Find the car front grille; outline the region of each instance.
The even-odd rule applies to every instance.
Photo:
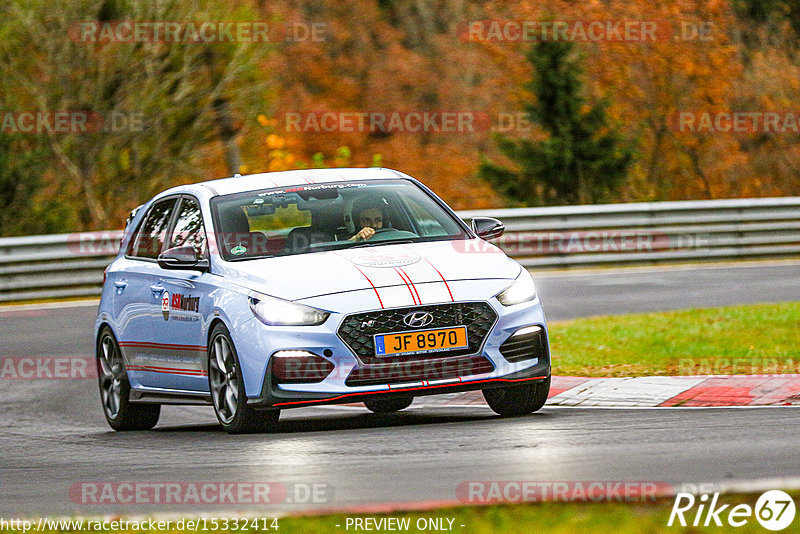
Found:
[[[468,348],[432,353],[392,357],[392,362],[438,359],[477,353],[480,351],[485,339],[497,320],[497,314],[487,302],[459,302],[445,304],[399,308],[360,313],[347,316],[342,322],[338,330],[338,335],[363,364],[381,364],[387,362],[385,357],[376,357],[373,335],[414,330],[402,321],[407,314],[414,312],[430,312],[434,319],[430,324],[425,325],[425,329],[450,327],[463,325],[467,327]]]
[[[515,363],[536,358],[540,358],[547,354],[547,343],[544,330],[540,328],[539,331],[510,336],[499,348],[499,351],[509,363]]]

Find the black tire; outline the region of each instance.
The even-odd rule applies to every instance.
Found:
[[[109,327],[104,327],[99,335],[96,350],[96,362],[101,399],[104,415],[109,425],[116,431],[148,430],[153,428],[159,420],[161,405],[157,404],[135,403],[130,401],[130,385],[119,345],[113,333]]]
[[[228,330],[222,323],[218,323],[212,331],[208,348],[208,367],[209,387],[216,416],[225,431],[231,434],[261,433],[273,429],[279,418],[280,410],[257,410],[247,405],[244,383],[236,350]],[[223,360],[217,358],[218,353]]]
[[[382,399],[372,399],[364,401],[364,405],[371,411],[375,413],[390,413],[402,410],[410,406],[413,401],[413,397],[396,397],[398,398]]]
[[[551,378],[549,375],[545,380],[538,382],[515,386],[482,390],[484,398],[491,409],[500,416],[515,416],[529,414],[541,409],[547,401],[550,387]]]

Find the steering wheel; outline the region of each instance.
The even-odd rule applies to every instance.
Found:
[[[394,239],[401,239],[416,238],[420,236],[412,232],[407,231],[389,227],[390,228],[383,228],[375,230],[375,234],[374,234],[372,239],[378,238],[382,241]]]

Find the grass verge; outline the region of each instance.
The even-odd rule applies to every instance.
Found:
[[[800,373],[800,302],[748,305],[719,308],[698,309],[642,314],[586,318],[549,324],[554,374],[564,376],[640,376],[667,375]]]

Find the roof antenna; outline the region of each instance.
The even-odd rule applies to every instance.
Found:
[[[242,175],[240,173],[236,173],[232,176],[235,178],[240,178]]]

